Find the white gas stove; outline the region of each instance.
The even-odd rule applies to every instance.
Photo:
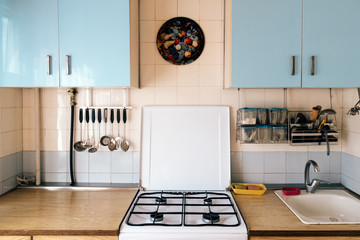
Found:
[[[121,224],[119,240],[162,239],[232,239],[243,240],[248,239],[247,228],[233,197],[228,190],[231,184],[230,175],[230,130],[229,107],[223,106],[147,106],[142,108],[142,122],[140,164],[140,189]]]

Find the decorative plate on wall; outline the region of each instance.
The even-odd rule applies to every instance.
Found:
[[[162,25],[158,32],[157,37],[157,47],[159,52],[165,60],[171,63],[178,65],[182,65],[189,64],[195,61],[201,54],[204,48],[205,40],[203,32],[199,25],[194,21],[188,18],[182,17],[177,17],[169,20]]]

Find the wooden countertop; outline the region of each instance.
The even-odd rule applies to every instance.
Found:
[[[265,194],[260,196],[248,195],[239,195],[233,194],[248,226],[250,236],[360,236],[360,225],[307,225],[302,223],[287,207],[275,194],[273,190],[268,190]]]
[[[119,225],[134,197],[137,191],[136,189],[85,190],[58,190],[54,191],[39,189],[17,189],[0,197],[0,235],[100,235],[113,236],[118,235],[118,231]]]

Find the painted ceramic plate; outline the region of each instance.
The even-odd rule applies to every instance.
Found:
[[[199,25],[194,21],[188,18],[182,17],[177,17],[169,20],[162,25],[158,32],[157,37],[157,47],[159,52],[165,60],[171,63],[178,65],[182,65],[189,64],[195,61],[201,54],[203,50],[205,41],[204,35]]]

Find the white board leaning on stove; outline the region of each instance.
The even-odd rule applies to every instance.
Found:
[[[146,190],[185,190],[189,191],[208,190],[225,190],[229,187],[231,182],[230,163],[230,115],[228,106],[144,106],[142,110],[142,123],[140,165],[140,176],[139,185]]]

